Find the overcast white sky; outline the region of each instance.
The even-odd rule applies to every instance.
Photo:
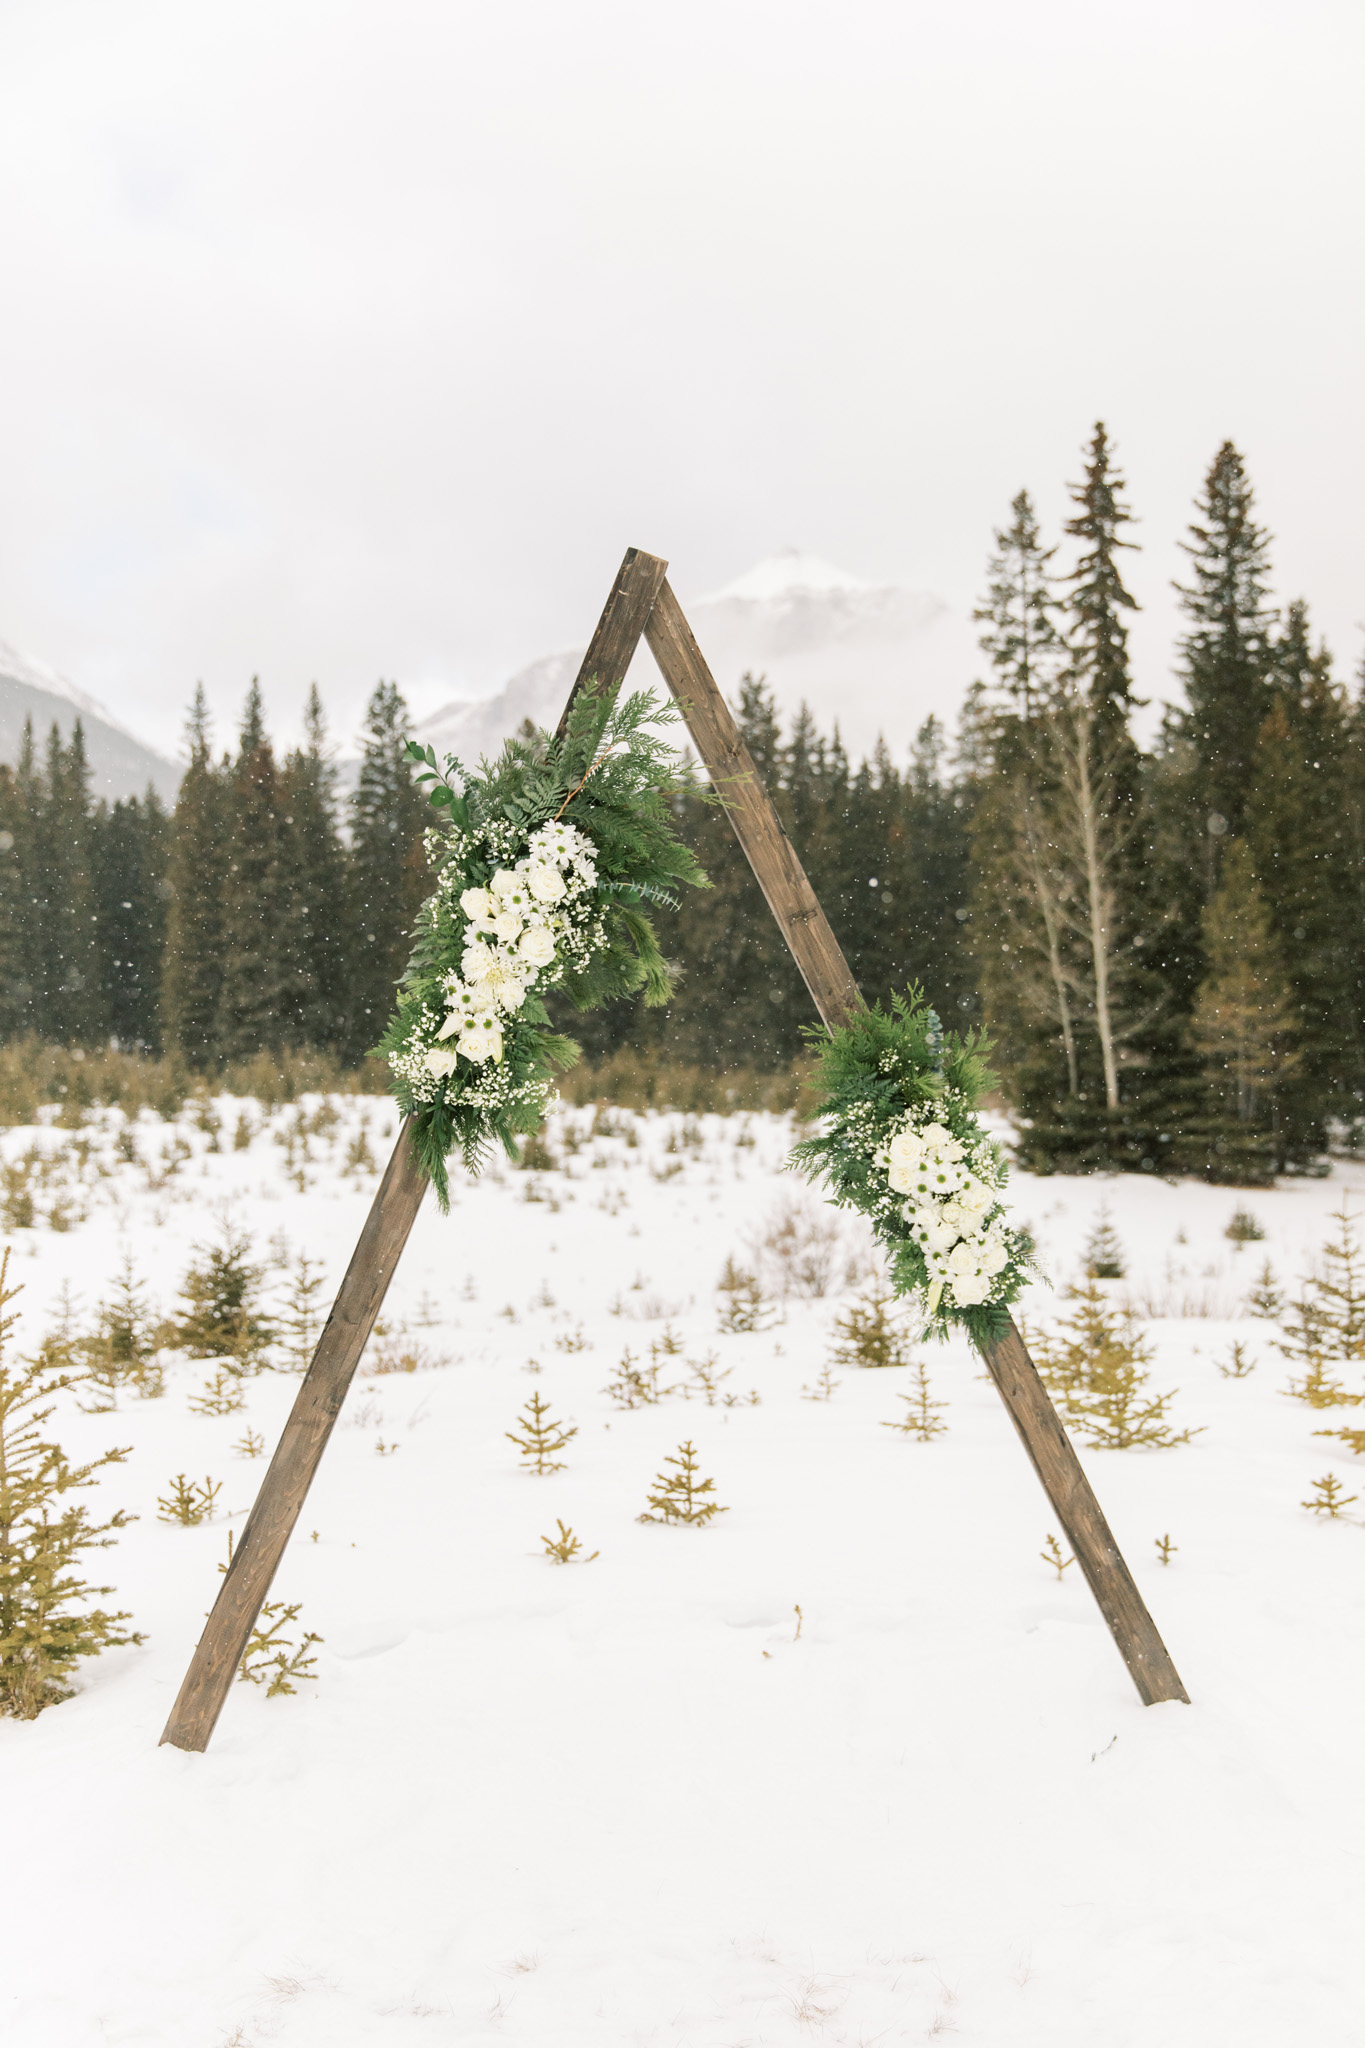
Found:
[[[1365,13],[1357,0],[958,0],[955,6],[812,0],[496,0],[0,0],[0,635],[56,664],[153,743],[171,746],[196,677],[228,719],[257,670],[276,724],[288,730],[314,676],[344,731],[379,674],[397,676],[420,709],[493,688],[528,658],[586,636],[625,544],[669,555],[680,595],[712,588],[786,541],[966,604],[978,591],[990,530],[1025,483],[1053,522],[1095,416],[1117,435],[1146,552],[1133,560],[1143,687],[1166,688],[1176,541],[1213,448],[1230,434],[1248,455],[1285,596],[1305,593],[1344,670],[1359,658],[1362,588],[1362,71]]]

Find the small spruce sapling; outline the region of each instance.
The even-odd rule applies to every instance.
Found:
[[[526,1465],[541,1476],[565,1468],[556,1456],[578,1432],[576,1426],[566,1427],[550,1417],[549,1407],[536,1390],[518,1418],[523,1433],[505,1432],[506,1437],[516,1445]]]
[[[712,1478],[699,1478],[694,1444],[688,1440],[679,1445],[677,1455],[664,1459],[664,1469],[654,1479],[655,1492],[648,1495],[648,1510],[640,1515],[639,1521],[699,1526],[707,1524],[714,1515],[730,1511],[714,1499],[715,1485]]]
[[[234,1366],[219,1365],[199,1395],[189,1396],[188,1404],[193,1412],[218,1418],[238,1411],[245,1405],[245,1393],[240,1374]]]
[[[827,1359],[822,1365],[814,1386],[803,1386],[801,1392],[803,1398],[815,1401],[829,1401],[842,1382],[834,1376],[831,1362]]]
[[[737,1265],[732,1256],[727,1258],[717,1289],[720,1298],[718,1312],[720,1330],[725,1333],[750,1334],[769,1327],[776,1313],[764,1295],[759,1280],[754,1273]]]
[[[1161,1562],[1165,1567],[1170,1564],[1173,1556],[1177,1554],[1179,1546],[1175,1545],[1168,1533],[1154,1540]]]
[[[1240,1341],[1235,1340],[1226,1359],[1216,1361],[1218,1370],[1223,1377],[1238,1379],[1246,1377],[1255,1369],[1256,1361],[1250,1354],[1246,1346]]]
[[[927,1369],[923,1359],[915,1359],[914,1392],[899,1397],[905,1406],[906,1414],[900,1421],[884,1422],[883,1426],[914,1437],[919,1442],[926,1443],[947,1431],[948,1425],[939,1418],[946,1404],[932,1400]]]
[[[1365,1363],[1365,1249],[1357,1233],[1358,1217],[1344,1204],[1331,1214],[1338,1233],[1323,1246],[1318,1271],[1303,1284],[1298,1300],[1282,1319],[1279,1347],[1285,1357],[1300,1370],[1285,1391],[1315,1407],[1361,1404],[1365,1393],[1348,1389],[1338,1376],[1339,1368],[1358,1368]]]
[[[252,1461],[262,1455],[265,1447],[264,1435],[248,1427],[242,1437],[232,1447],[235,1454]]]
[[[1067,1290],[1074,1309],[1054,1329],[1033,1339],[1032,1349],[1041,1376],[1068,1421],[1092,1448],[1167,1448],[1188,1442],[1198,1430],[1175,1431],[1166,1416],[1176,1390],[1159,1396],[1149,1393],[1147,1368],[1153,1355],[1149,1344],[1138,1335],[1132,1313],[1111,1307],[1093,1276],[1089,1278]]]
[[[295,1680],[316,1681],[314,1646],[325,1641],[317,1632],[305,1632],[296,1647],[291,1631],[301,1612],[301,1602],[289,1604],[278,1601],[263,1604],[238,1669],[238,1682],[266,1685],[266,1698],[295,1694]],[[218,1565],[219,1572],[225,1574],[233,1563],[234,1533],[229,1529],[227,1541],[227,1560]],[[320,1532],[313,1530],[311,1540],[316,1543]]]
[[[629,1409],[657,1403],[675,1388],[660,1387],[661,1360],[654,1356],[648,1365],[638,1362],[627,1347],[604,1391],[620,1409]]]
[[[722,1397],[721,1383],[732,1376],[733,1368],[719,1369],[716,1353],[708,1353],[703,1359],[687,1361],[691,1377],[691,1385],[683,1384],[684,1399],[690,1399],[693,1390],[697,1391],[708,1407],[714,1407]]]
[[[880,1280],[875,1280],[835,1319],[830,1357],[834,1365],[861,1368],[897,1368],[910,1364],[913,1332],[910,1314],[898,1297]]]
[[[1300,1505],[1316,1514],[1324,1514],[1333,1519],[1340,1517],[1345,1508],[1357,1500],[1358,1496],[1342,1494],[1341,1483],[1334,1474],[1329,1474],[1312,1482],[1315,1490],[1315,1498],[1303,1501]]]
[[[275,1330],[259,1311],[263,1268],[251,1258],[251,1241],[247,1232],[225,1217],[218,1243],[196,1247],[196,1262],[191,1265],[180,1288],[187,1310],[178,1327],[178,1343],[194,1357],[232,1358],[240,1370],[258,1366],[268,1345],[275,1340]]]
[[[171,1481],[168,1496],[158,1498],[158,1520],[190,1527],[212,1519],[217,1496],[221,1490],[221,1482],[213,1482],[207,1475],[202,1484],[190,1482],[182,1472]]]
[[[1270,1259],[1265,1259],[1256,1282],[1248,1293],[1247,1302],[1249,1314],[1262,1320],[1278,1322],[1285,1309],[1285,1297],[1276,1277]]]
[[[279,1338],[291,1368],[301,1372],[306,1370],[311,1361],[324,1318],[324,1292],[327,1277],[321,1263],[300,1251],[289,1266],[283,1308],[279,1318]]]
[[[1102,1205],[1083,1253],[1083,1270],[1090,1280],[1123,1279],[1126,1273],[1126,1258],[1112,1221],[1107,1205]]]
[[[100,1305],[95,1333],[79,1341],[86,1364],[86,1378],[96,1393],[88,1413],[115,1409],[119,1392],[128,1389],[144,1400],[164,1394],[164,1371],[156,1359],[158,1330],[136,1276],[130,1252],[126,1252],[110,1296]]]
[[[113,1589],[91,1585],[80,1576],[81,1552],[110,1546],[116,1539],[110,1534],[136,1519],[121,1510],[103,1523],[93,1522],[84,1506],[63,1505],[62,1496],[96,1483],[95,1475],[105,1466],[125,1461],[128,1448],[117,1448],[83,1466],[71,1466],[60,1446],[40,1434],[55,1408],[55,1397],[77,1382],[78,1375],[61,1372],[37,1359],[11,1366],[5,1353],[16,1317],[5,1312],[20,1290],[7,1286],[8,1248],[0,1259],[0,1713],[27,1720],[72,1694],[70,1680],[77,1662],[107,1649],[142,1642],[142,1636],[122,1629],[129,1616],[83,1605]]]
[[[1055,1534],[1049,1533],[1046,1539],[1044,1550],[1039,1553],[1041,1560],[1054,1569],[1059,1583],[1063,1580],[1064,1573],[1075,1561],[1074,1556],[1063,1558],[1061,1548]]]
[[[582,1546],[581,1541],[565,1523],[557,1518],[558,1537],[541,1536],[547,1557],[562,1565],[577,1559]],[[591,1562],[599,1556],[600,1552],[596,1550],[578,1561]]]
[[[1267,1233],[1252,1212],[1239,1205],[1234,1212],[1223,1234],[1239,1250],[1243,1244],[1263,1241]]]

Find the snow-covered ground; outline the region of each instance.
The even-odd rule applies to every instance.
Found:
[[[809,1399],[867,1244],[842,1218],[827,1296],[790,1298],[766,1332],[720,1333],[715,1283],[792,1199],[829,1216],[780,1169],[791,1130],[781,1118],[611,1117],[595,1137],[587,1110],[561,1112],[550,1133],[562,1170],[460,1182],[450,1218],[424,1208],[385,1310],[390,1355],[421,1346],[421,1370],[358,1377],[275,1588],[322,1637],[317,1682],[279,1699],[236,1685],[207,1755],[158,1747],[158,1736],[264,1465],[233,1453],[249,1427],[273,1443],[297,1385],[286,1373],[251,1380],[245,1411],[212,1419],[189,1410],[206,1367],[176,1362],[164,1397],[53,1423],[71,1454],[132,1445],[98,1496],[141,1517],[97,1563],[148,1640],[85,1665],[78,1696],[28,1724],[0,1722],[6,1873],[0,2036],[7,2047],[342,2048],[369,2042],[689,2047],[959,2040],[1004,2048],[1334,2048],[1365,2039],[1356,1969],[1364,1904],[1360,1716],[1365,1673],[1365,1556],[1360,1505],[1329,1523],[1299,1505],[1329,1468],[1356,1490],[1350,1454],[1311,1433],[1341,1420],[1290,1401],[1265,1322],[1238,1319],[1266,1253],[1283,1279],[1305,1271],[1343,1192],[1365,1197],[1360,1168],[1253,1196],[1138,1179],[1015,1181],[1015,1210],[1036,1228],[1053,1279],[1069,1281],[1102,1201],[1108,1205],[1151,1336],[1177,1424],[1203,1430],[1179,1450],[1086,1455],[1090,1474],[1195,1703],[1142,1709],[1083,1583],[1039,1558],[1052,1517],[991,1385],[964,1346],[927,1354],[949,1433],[926,1445],[890,1430],[906,1371],[841,1371],[830,1399]],[[282,1109],[233,1150],[240,1103],[223,1103],[223,1135],[143,1117],[135,1133],[9,1132],[2,1157],[95,1139],[83,1169],[53,1166],[35,1228],[12,1230],[25,1347],[37,1345],[65,1280],[91,1309],[128,1250],[164,1310],[224,1201],[265,1256],[306,1249],[340,1277],[376,1179],[347,1158],[362,1122],[379,1161],[396,1127],[389,1105],[347,1098],[330,1133],[277,1144],[300,1112]],[[640,1523],[651,1482],[686,1437],[728,1511],[700,1530]],[[506,1436],[533,1390],[577,1427],[559,1473],[531,1476]],[[644,1362],[669,1332],[662,1378],[692,1391],[626,1411],[603,1392],[625,1350]],[[176,1472],[223,1482],[217,1519],[196,1529],[159,1521],[156,1502]],[[561,1567],[541,1547],[561,1518],[598,1557]],[[1239,1198],[1265,1226],[1266,1243],[1237,1250],[1222,1233]],[[1219,1374],[1234,1336],[1259,1360],[1245,1379]],[[720,1379],[709,1403],[692,1368],[713,1353]]]

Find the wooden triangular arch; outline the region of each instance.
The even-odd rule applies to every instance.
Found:
[[[332,1309],[161,1738],[187,1751],[205,1750],[303,1504],[427,1187],[403,1126]],[[618,692],[642,635],[650,647],[712,782],[723,791],[728,816],[824,1024],[841,1025],[862,1001],[853,976],[668,582],[665,561],[633,549],[627,552],[565,708],[560,730],[579,691]],[[1002,1338],[980,1346],[985,1362],[1144,1704],[1188,1698],[1013,1320]]]

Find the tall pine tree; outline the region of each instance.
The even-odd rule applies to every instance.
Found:
[[[1204,885],[1206,897],[1216,883],[1218,840],[1242,832],[1253,748],[1274,696],[1273,613],[1266,603],[1269,581],[1269,536],[1254,518],[1254,496],[1242,455],[1230,440],[1220,446],[1209,469],[1184,548],[1191,562],[1192,582],[1176,586],[1191,626],[1180,643],[1180,666],[1188,707],[1178,726],[1192,745],[1197,767],[1195,832],[1204,839]]]
[[[413,920],[431,885],[421,839],[432,814],[413,778],[403,749],[411,727],[407,706],[395,683],[378,683],[366,711],[361,769],[350,807],[349,883],[351,951],[348,967],[349,1051],[357,1059],[376,1044],[394,1005],[394,987],[410,955]]]
[[[226,766],[216,766],[211,756],[209,711],[202,684],[196,690],[187,725],[189,759],[172,821],[167,866],[167,931],[162,989],[162,1034],[165,1047],[179,1049],[197,1067],[212,1068],[221,1062],[220,1010],[228,871],[228,844],[231,819]]]

